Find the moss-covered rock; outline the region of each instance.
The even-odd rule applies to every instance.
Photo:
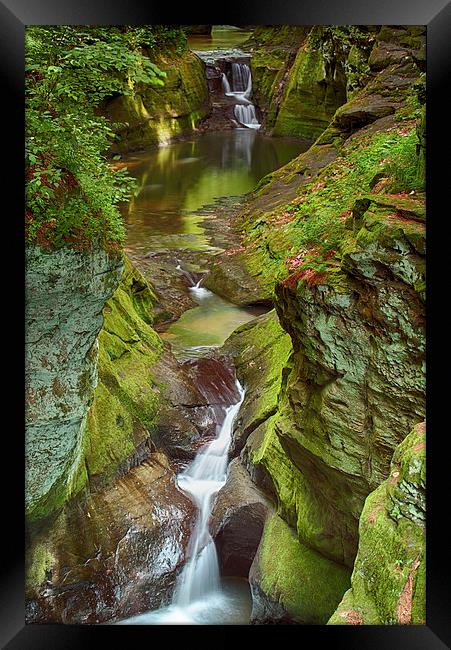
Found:
[[[336,611],[330,619],[328,624],[425,624],[425,475],[426,469],[425,446],[425,425],[421,422],[396,449],[390,468],[389,478],[367,497],[360,519],[359,532],[359,546],[349,589]]]
[[[236,329],[223,346],[223,350],[232,355],[237,372],[238,377],[246,389],[245,397],[235,424],[230,453],[235,454],[240,452],[251,432],[276,412],[278,397],[282,381],[282,371],[287,361],[291,351],[291,342],[290,338],[280,325],[275,310],[271,311]]]
[[[375,65],[381,56],[375,52],[370,80],[335,115],[327,129],[311,149],[263,180],[244,206],[239,223],[243,233],[241,259],[274,301],[280,324],[290,334],[292,353],[283,366],[275,410],[252,430],[240,455],[253,480],[276,501],[277,511],[294,532],[298,542],[334,562],[352,569],[359,542],[359,520],[366,498],[388,477],[393,452],[425,412],[425,228],[424,189],[417,183],[416,114],[410,106],[412,85],[423,74],[414,51],[401,44],[404,54]]]
[[[300,543],[295,533],[282,518],[275,514],[267,519],[260,544],[252,565],[249,576],[253,600],[251,623],[281,623],[324,624],[349,585],[350,573],[348,569],[326,559],[318,553]]]
[[[352,28],[283,26],[257,27],[248,43],[253,55],[251,63],[255,89],[254,98],[263,114],[263,126],[275,135],[296,135],[315,140],[328,125],[337,108],[353,96],[366,82],[371,75],[367,62],[370,48],[375,36],[368,27]]]
[[[153,62],[166,73],[163,86],[154,86],[148,85],[137,88],[131,96],[117,96],[104,103],[101,111],[114,123],[120,123],[118,132],[119,140],[111,147],[111,153],[142,148],[151,145],[165,145],[174,137],[193,131],[199,123],[210,112],[209,95],[204,64],[198,57],[189,51],[178,54],[174,52],[159,55]]]
[[[191,458],[200,435],[215,433],[214,405],[222,398],[215,398],[207,392],[202,393],[202,369],[178,362],[152,327],[154,315],[153,308],[157,300],[153,288],[126,256],[124,270],[119,287],[104,307],[104,324],[99,336],[98,382],[91,407],[88,413],[84,445],[84,464],[91,482],[107,482],[147,456],[156,445],[171,457]],[[203,370],[214,380],[222,368],[222,363],[211,360],[210,367]],[[226,376],[233,387],[233,378]]]
[[[244,44],[243,49],[248,49],[252,52],[251,69],[253,80],[253,97],[263,116],[264,127],[269,130],[274,126],[275,119],[281,103],[283,93],[290,76],[291,71],[298,49],[307,36],[310,28],[302,26],[257,26],[248,41]]]
[[[50,516],[73,494],[77,492],[86,481],[82,450],[86,413],[92,399],[97,377],[97,337],[102,324],[102,312],[104,304],[117,287],[123,266],[123,259],[100,250],[80,251],[65,249],[50,252],[35,246],[27,248],[26,355],[26,510],[29,520]]]
[[[315,140],[328,125],[334,113],[346,100],[346,79],[343,66],[338,59],[330,60],[324,56],[322,49],[314,47],[311,40],[317,38],[317,31],[323,28],[314,28],[305,42],[299,49],[289,75],[288,83],[284,92],[279,111],[276,116],[272,133],[276,135],[295,135]]]
[[[149,432],[154,429],[162,396],[159,382],[154,373],[154,367],[163,350],[163,341],[151,327],[152,319],[151,309],[156,299],[152,289],[136,268],[125,257],[125,266],[119,287],[104,308],[104,324],[99,337],[99,359],[98,368],[99,382],[96,388],[92,405],[88,413],[84,445],[84,454],[86,466],[90,478],[103,474],[103,480],[112,476],[120,464],[130,457],[149,436]]]
[[[244,306],[261,302],[265,302],[267,298],[264,291],[260,285],[258,278],[249,274],[245,264],[241,261],[239,253],[229,256],[223,256],[219,259],[214,261],[209,271],[203,279],[202,285],[206,288],[235,304]]]
[[[151,455],[148,459],[111,485],[87,495],[79,495],[67,503],[50,526],[30,528],[26,556],[26,623],[91,624],[127,617],[166,604],[171,596],[177,571],[183,561],[194,513],[192,501],[176,488],[174,475],[165,456],[160,453]]]
[[[387,477],[392,453],[407,431],[424,415],[425,404],[424,259],[424,226],[420,223],[403,219],[386,220],[384,211],[366,214],[353,246],[344,256],[342,265],[343,281],[341,286],[298,284],[295,290],[279,285],[276,306],[282,326],[291,334],[294,352],[291,370],[286,379],[284,394],[279,400],[279,415],[275,422],[275,429],[285,452],[300,471],[308,487],[307,494],[314,493],[318,511],[328,514],[335,532],[332,536],[324,535],[320,548],[328,556],[351,565],[357,546],[357,524],[366,495]],[[307,525],[301,521],[299,533],[304,538]]]

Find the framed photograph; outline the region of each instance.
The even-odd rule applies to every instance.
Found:
[[[451,8],[444,0],[413,7],[407,3],[312,3],[180,10],[140,2],[91,4],[4,1],[0,4],[2,64],[7,116],[4,126],[13,141],[6,154],[19,197],[24,197],[25,228],[19,235],[15,219],[7,244],[14,267],[13,301],[23,278],[25,309],[16,308],[18,347],[25,341],[25,402],[18,384],[18,419],[7,427],[15,469],[5,488],[8,553],[3,562],[0,642],[4,648],[77,648],[98,635],[153,637],[205,633],[214,645],[238,634],[294,634],[317,643],[318,638],[340,648],[446,648],[450,642],[448,582],[444,579],[442,476],[447,476],[434,401],[447,399],[425,362],[439,342],[426,337],[426,258],[430,305],[440,251],[430,230],[426,257],[426,219],[444,219],[443,187],[447,187],[443,90],[449,84]]]

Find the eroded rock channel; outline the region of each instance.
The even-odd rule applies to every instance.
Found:
[[[424,373],[425,230],[424,191],[424,109],[414,97],[424,69],[424,29],[413,27],[360,27],[358,33],[320,27],[226,27],[193,26],[189,50],[159,56],[168,80],[162,88],[138,87],[134,95],[108,98],[101,107],[105,115],[123,124],[111,153],[111,166],[126,167],[138,184],[133,198],[121,207],[127,233],[124,255],[93,251],[29,251],[28,351],[27,526],[27,623],[200,624],[375,624],[424,622],[425,416]],[[395,157],[407,166],[406,147],[415,171],[397,176]]]

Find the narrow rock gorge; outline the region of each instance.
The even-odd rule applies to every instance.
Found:
[[[425,28],[421,26],[189,26],[27,28],[27,108],[26,411],[27,623],[392,625],[425,624]],[[77,115],[69,89],[84,112]],[[48,124],[54,120],[60,125],[63,137]],[[185,603],[179,594],[196,594]]]

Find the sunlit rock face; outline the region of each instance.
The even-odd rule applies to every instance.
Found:
[[[122,259],[99,250],[85,251],[64,250],[47,252],[38,247],[31,247],[27,250],[26,265],[27,270],[26,287],[26,507],[30,519],[46,516],[59,507],[72,491],[76,491],[78,482],[82,482],[84,468],[80,469],[81,445],[87,409],[92,397],[97,378],[97,337],[103,323],[102,312],[105,303],[117,287],[123,266]]]
[[[142,612],[169,602],[175,581],[176,573],[184,558],[185,548],[189,538],[191,518],[194,514],[194,504],[176,487],[175,477],[164,454],[153,454],[145,461],[108,487],[89,496],[71,501],[50,526],[42,531],[33,531],[33,539],[27,551],[27,604],[26,617],[28,623],[97,623]]]
[[[120,139],[113,145],[111,152],[141,149],[149,145],[167,145],[174,136],[192,132],[210,111],[210,101],[204,63],[189,50],[181,54],[162,55],[155,58],[156,65],[167,74],[164,86],[141,85],[132,96],[121,95],[107,100],[102,107],[101,112],[113,122],[123,124],[119,135]]]

